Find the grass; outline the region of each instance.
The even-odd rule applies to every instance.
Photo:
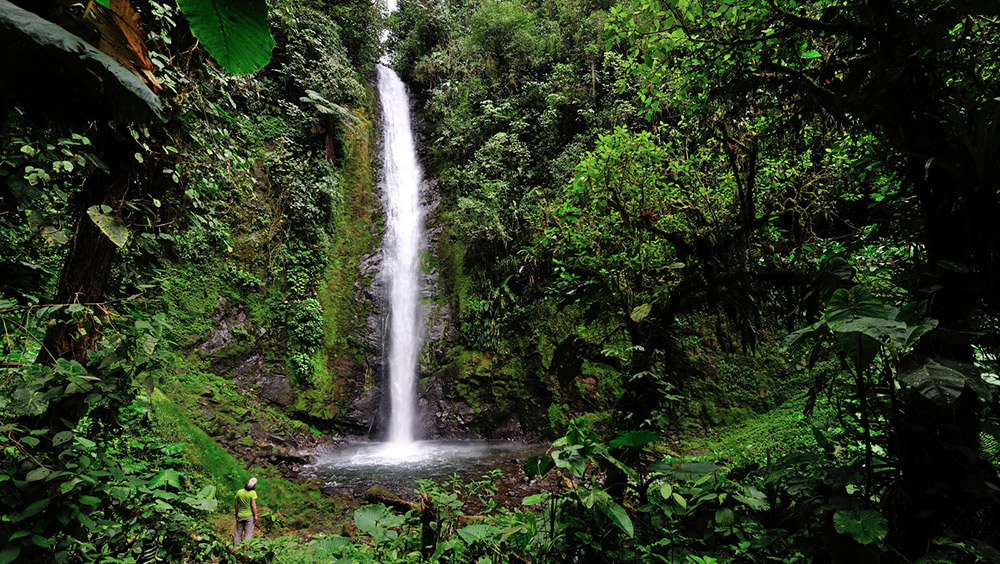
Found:
[[[310,538],[316,534],[339,530],[340,524],[347,519],[347,512],[353,504],[346,501],[323,496],[316,481],[291,481],[283,478],[272,468],[248,468],[221,447],[185,414],[183,408],[169,398],[160,390],[155,390],[153,396],[155,410],[165,441],[189,443],[184,453],[190,469],[189,477],[198,489],[210,484],[216,486],[219,508],[212,518],[213,527],[222,535],[228,535],[233,523],[232,508],[236,492],[253,476],[258,477],[258,505],[264,533],[270,535],[287,535],[297,538]]]
[[[795,451],[819,449],[812,428],[826,429],[833,420],[833,409],[825,403],[818,402],[812,416],[803,415],[806,397],[799,395],[764,413],[755,414],[736,424],[714,428],[709,433],[684,439],[678,446],[679,451],[733,464],[761,461],[771,456],[778,456]]]

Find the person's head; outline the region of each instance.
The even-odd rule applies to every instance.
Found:
[[[254,490],[257,482],[257,478],[256,477],[252,477],[247,483],[245,488],[248,492]]]

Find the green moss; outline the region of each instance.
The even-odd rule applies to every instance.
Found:
[[[223,449],[210,437],[187,417],[181,407],[170,399],[161,390],[155,390],[152,396],[155,412],[166,439],[177,442],[185,442],[189,446],[183,451],[191,472],[191,479],[201,486],[210,484],[216,486],[219,503],[218,514],[230,515],[236,492],[253,476],[258,477],[258,504],[262,518],[272,523],[296,527],[333,527],[333,521],[338,519],[342,504],[332,500],[323,500],[314,483],[296,483],[280,478],[273,469],[262,468],[248,469]],[[295,516],[305,523],[295,523],[286,516]]]

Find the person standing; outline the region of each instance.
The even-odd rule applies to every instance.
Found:
[[[234,510],[236,517],[236,521],[234,537],[234,547],[238,546],[242,541],[252,539],[255,525],[259,525],[259,517],[256,503],[257,495],[255,488],[257,482],[257,478],[253,477],[247,483],[245,487],[239,490],[236,494],[234,505]]]

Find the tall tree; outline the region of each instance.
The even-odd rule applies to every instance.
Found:
[[[694,115],[738,116],[765,106],[787,118],[771,122],[777,127],[799,130],[805,125],[832,120],[848,130],[882,144],[903,181],[903,189],[888,199],[901,210],[913,200],[917,205],[912,241],[918,250],[906,276],[898,281],[916,297],[930,293],[930,313],[942,327],[920,342],[924,354],[972,364],[975,349],[995,351],[1000,228],[994,219],[1000,209],[1000,179],[993,164],[1000,150],[1000,132],[998,128],[997,21],[1000,9],[994,2],[939,2],[927,0],[886,0],[800,3],[777,0],[763,4],[732,1],[713,3],[671,1],[635,4],[616,13],[617,31],[638,61],[636,72],[648,90],[651,111],[660,111],[663,104],[681,103]],[[896,510],[901,519],[900,542],[907,546],[950,530],[977,533],[977,515],[989,505],[996,476],[979,458],[980,399],[968,389],[955,405],[939,405],[910,390],[903,397],[894,454],[903,473]],[[676,90],[688,94],[688,101],[677,101]],[[686,73],[689,83],[679,86],[678,79]]]

